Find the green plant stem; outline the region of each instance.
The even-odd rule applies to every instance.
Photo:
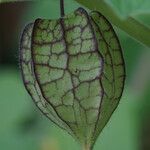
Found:
[[[65,13],[64,12],[64,0],[60,0],[60,11],[61,17],[64,17]]]
[[[150,28],[149,28],[146,26],[145,26],[133,18],[131,17],[127,17],[129,18],[124,19],[118,16],[110,5],[109,5],[103,0],[75,0],[78,2],[92,10],[96,10],[100,12],[111,22],[116,26],[124,31],[130,35],[130,36],[139,41],[145,45],[149,47],[150,47],[150,37],[149,39],[150,32]]]
[[[85,148],[85,147],[81,150],[92,150],[89,148]]]
[[[93,149],[89,147],[91,146],[85,144],[84,146],[83,144],[82,150],[91,150]]]

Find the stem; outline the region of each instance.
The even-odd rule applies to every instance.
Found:
[[[83,147],[82,150],[91,150],[91,149],[87,147]]]
[[[64,0],[60,0],[60,13],[61,17],[64,17],[65,13],[64,12]]]
[[[91,146],[85,144],[84,146],[83,144],[82,150],[91,150],[93,149],[89,147]]]

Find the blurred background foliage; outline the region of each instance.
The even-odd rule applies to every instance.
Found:
[[[22,30],[27,23],[32,22],[37,18],[50,18],[55,19],[59,17],[59,0],[41,0],[34,2],[29,1],[6,3],[1,3],[0,8],[0,82],[0,149],[5,150],[74,150],[79,150],[79,145],[68,134],[54,125],[40,113],[33,103],[30,97],[27,93],[22,82],[19,65],[19,41]],[[130,36],[129,36],[123,31],[114,26],[115,30],[118,34],[123,50],[126,65],[127,77],[125,89],[120,104],[107,125],[101,134],[96,143],[94,150],[150,150],[150,48],[143,45],[135,40]],[[115,12],[123,18],[131,16],[150,28],[150,0],[106,0],[107,4],[111,6]],[[81,6],[81,5],[73,0],[65,0],[65,10],[66,14]]]

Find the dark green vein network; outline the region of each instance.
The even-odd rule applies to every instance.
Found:
[[[74,12],[57,20],[37,19],[33,24],[29,24],[24,30],[21,41],[21,64],[24,83],[27,90],[33,99],[35,103],[46,116],[56,124],[65,130],[74,137],[82,144],[88,143],[92,148],[99,134],[106,124],[119,103],[123,91],[125,76],[125,67],[121,47],[118,39],[111,25],[104,16],[97,12],[93,12],[89,14],[84,9],[80,8]]]

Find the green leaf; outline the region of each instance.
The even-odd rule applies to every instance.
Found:
[[[150,47],[150,37],[149,39],[150,32],[150,28],[144,25],[140,22],[136,20],[132,17],[128,17],[125,19],[124,19],[118,15],[117,14],[111,6],[103,0],[75,0],[78,2],[92,10],[96,10],[100,12],[111,22],[116,26],[124,31],[128,34],[135,39],[139,41],[143,44],[149,47]]]
[[[108,3],[115,9],[120,16],[125,16],[125,17],[138,14],[144,14],[142,13],[146,14],[144,13],[150,14],[150,8],[149,10],[150,4],[149,0],[118,0],[120,1],[116,0],[104,0]]]
[[[135,19],[140,21],[141,23],[142,21],[142,25],[143,24],[149,28],[150,26],[150,20],[149,22],[150,18],[150,14],[144,13],[142,14],[138,14],[134,15],[134,17]]]

